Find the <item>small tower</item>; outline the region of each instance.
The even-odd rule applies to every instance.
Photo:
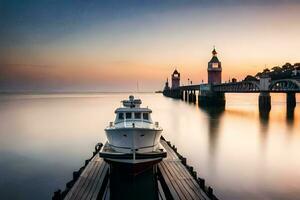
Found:
[[[217,53],[215,49],[215,47],[212,52],[212,57],[210,61],[208,63],[208,69],[207,67],[208,75],[208,83],[211,84],[217,84],[222,82],[222,77],[221,79],[222,71],[221,62],[219,61],[217,57]]]
[[[172,84],[171,89],[174,89],[179,87],[180,85],[180,73],[176,70],[178,69],[175,69],[172,75]]]
[[[170,90],[168,79],[167,77],[167,80],[165,84],[164,90]]]

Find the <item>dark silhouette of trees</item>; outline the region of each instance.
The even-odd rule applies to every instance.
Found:
[[[258,79],[263,75],[261,74],[263,73],[259,72],[254,76]]]
[[[256,77],[249,75],[248,74],[244,80],[245,81],[257,81],[258,79]]]
[[[260,79],[263,76],[267,76],[271,78],[273,80],[288,78],[290,78],[293,76],[295,76],[295,70],[297,70],[299,71],[300,69],[300,63],[295,63],[293,66],[292,64],[287,62],[282,66],[275,66],[271,68],[271,70],[267,68],[263,69],[263,71],[262,72],[258,72],[255,76],[247,75],[245,79],[243,80],[248,80],[248,81],[252,80],[252,81]],[[296,72],[297,77],[300,72],[297,73],[297,71]]]
[[[281,68],[282,67],[276,66],[272,68],[272,71],[277,72],[281,72]]]
[[[271,71],[267,68],[265,68],[262,73],[265,74],[270,72]]]

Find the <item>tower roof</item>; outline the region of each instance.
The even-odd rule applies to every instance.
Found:
[[[212,63],[216,63],[220,62],[218,59],[216,55],[217,55],[217,50],[216,52],[215,46],[212,52],[212,56],[213,55],[210,61],[208,62]]]
[[[179,73],[176,68],[173,73],[174,74],[179,74]]]
[[[220,62],[217,57],[218,56],[213,56],[209,62],[212,63],[219,63]]]
[[[217,55],[217,51],[215,50],[215,46],[212,52],[213,56],[216,56]]]

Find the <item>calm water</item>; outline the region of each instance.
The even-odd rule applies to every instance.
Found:
[[[153,109],[153,120],[159,121],[164,130],[163,136],[178,147],[179,152],[188,158],[188,163],[193,166],[201,177],[205,178],[207,183],[213,187],[218,197],[225,200],[244,199],[300,199],[300,103],[297,104],[294,115],[287,117],[285,102],[285,95],[272,95],[272,109],[268,119],[263,119],[259,117],[257,102],[257,95],[247,94],[226,95],[227,104],[224,112],[214,113],[203,110],[194,105],[164,97],[160,94],[137,94],[143,101],[143,105],[147,105]],[[64,188],[65,183],[71,180],[73,171],[79,169],[91,154],[97,142],[105,142],[104,128],[114,117],[114,109],[120,105],[120,100],[126,98],[128,94],[69,94],[65,95],[0,95],[0,187],[1,199],[50,199],[53,191],[59,188]],[[299,94],[296,101],[300,101]]]

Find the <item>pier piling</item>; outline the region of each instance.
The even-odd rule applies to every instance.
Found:
[[[296,96],[294,92],[288,92],[286,96],[287,109],[289,110],[293,110],[295,108],[296,104]]]
[[[269,92],[261,92],[259,96],[259,110],[262,112],[267,112],[271,110],[271,97]]]
[[[200,94],[199,93],[198,100],[198,105],[202,107],[225,107],[225,97],[224,93],[214,92],[212,92],[208,93],[204,92]]]

